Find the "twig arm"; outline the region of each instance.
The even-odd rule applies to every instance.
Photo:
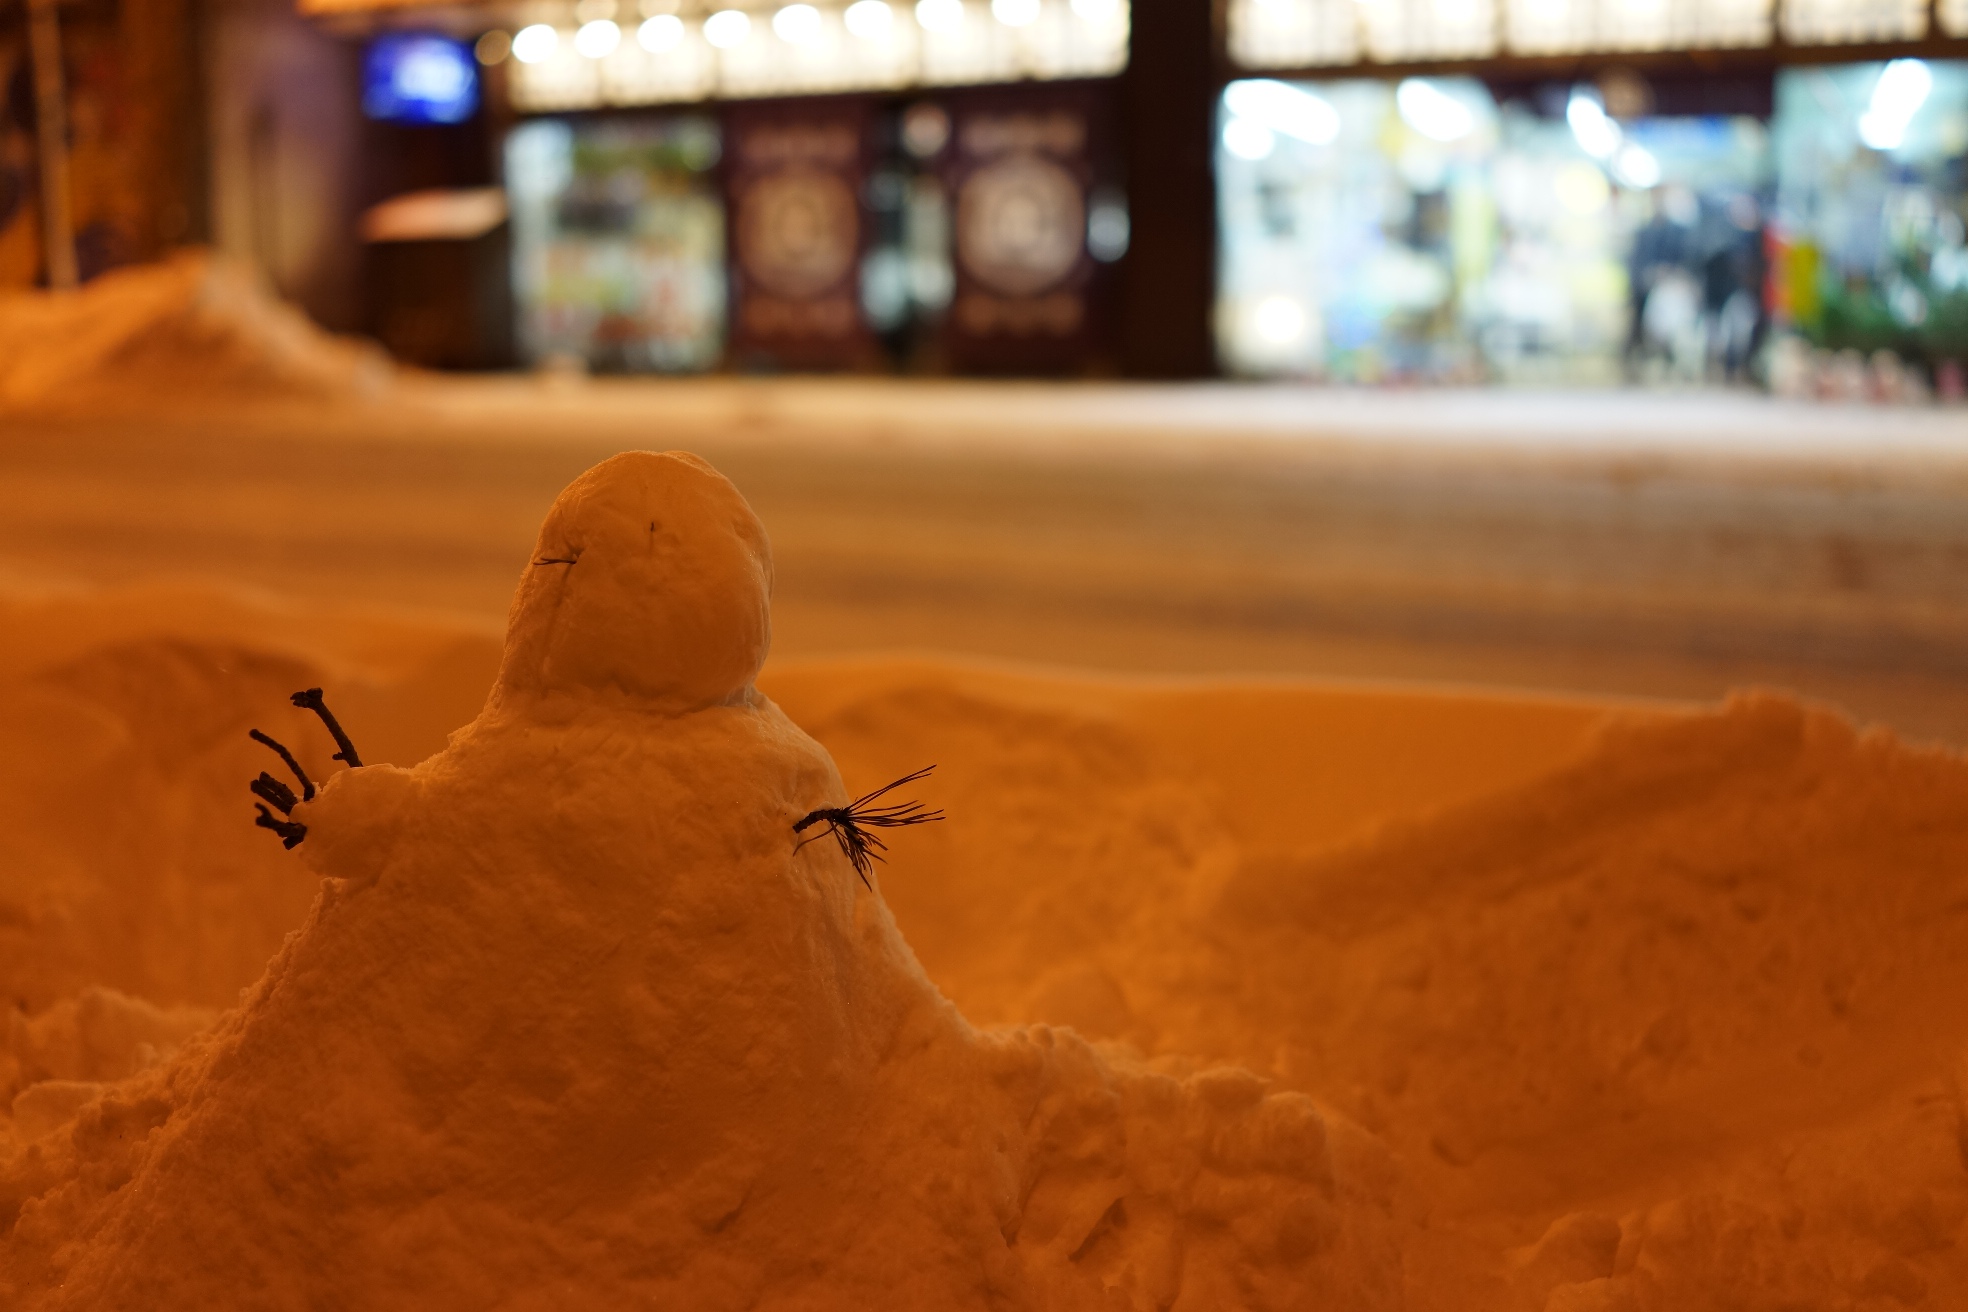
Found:
[[[311,801],[315,795],[315,790],[311,781],[293,754],[281,743],[259,730],[255,729],[249,731],[249,737],[276,752],[301,784],[303,789],[302,800]]]
[[[293,694],[291,700],[295,706],[311,710],[321,719],[340,749],[332,759],[342,760],[352,768],[360,767],[362,763],[351,740],[328,709],[321,688],[311,688]]]

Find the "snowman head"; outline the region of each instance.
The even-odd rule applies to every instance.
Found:
[[[763,528],[735,486],[696,456],[682,452],[627,452],[589,469],[562,492],[548,515],[514,601],[494,700],[499,704],[553,697],[622,701],[645,709],[677,713],[745,698],[769,648],[770,550]]]

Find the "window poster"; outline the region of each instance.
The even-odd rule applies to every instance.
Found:
[[[861,265],[869,228],[862,198],[870,168],[872,116],[863,101],[784,101],[735,106],[727,114],[726,194],[729,198],[732,302],[730,358],[737,367],[815,369],[873,367],[881,362],[880,347],[864,315],[860,293]]]
[[[1101,351],[1102,267],[1088,247],[1089,221],[1097,218],[1096,182],[1107,153],[1099,100],[1084,89],[1031,87],[981,90],[950,98],[953,135],[942,166],[953,213],[956,288],[945,326],[945,348],[953,367],[986,371],[1077,372],[1091,367]]]

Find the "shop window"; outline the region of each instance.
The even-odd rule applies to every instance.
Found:
[[[1216,333],[1222,358],[1235,373],[1358,382],[1470,382],[1611,383],[1623,379],[1692,381],[1744,376],[1767,329],[1761,293],[1763,228],[1770,186],[1768,132],[1747,116],[1615,117],[1599,87],[1554,85],[1502,100],[1473,78],[1244,83],[1226,89],[1219,124],[1220,270]]]
[[[726,305],[724,206],[710,174],[721,153],[716,123],[699,115],[656,120],[574,122],[543,118],[520,125],[507,137],[506,168],[522,355],[535,364],[607,371],[685,371],[711,368],[723,355]]]
[[[1959,161],[1968,145],[1968,64],[1907,60],[1785,70],[1778,76],[1775,139],[1779,183],[1773,239],[1771,295],[1782,349],[1773,355],[1771,383],[1782,391],[1855,399],[1927,387],[1959,397],[1968,355],[1968,194]]]

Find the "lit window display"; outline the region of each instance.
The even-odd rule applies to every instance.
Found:
[[[1236,373],[1359,381],[1480,381],[1596,382],[1741,376],[1761,339],[1762,217],[1770,183],[1768,132],[1749,117],[1613,119],[1591,87],[1576,88],[1543,111],[1515,100],[1501,104],[1473,78],[1233,83],[1223,96],[1218,158],[1221,249],[1217,333],[1222,360]]]
[[[562,360],[603,371],[671,371],[709,368],[723,352],[726,304],[724,207],[710,174],[721,153],[718,130],[708,118],[690,117],[666,120],[570,122],[544,119],[522,124],[507,138],[506,175],[514,243],[514,288],[519,303],[521,352],[534,363]]]
[[[1771,385],[1781,392],[1890,398],[1932,387],[1958,398],[1968,358],[1968,241],[1964,240],[1968,187],[1960,162],[1968,146],[1968,64],[1907,61],[1786,70],[1778,76],[1775,142],[1779,173],[1771,289],[1783,335],[1771,360]]]
[[[751,102],[722,107],[718,117],[663,115],[535,119],[515,128],[506,151],[521,348],[526,359],[612,372],[698,371],[723,365],[746,372],[885,369],[1056,374],[1086,372],[1108,358],[1112,268],[1130,245],[1129,212],[1118,179],[1107,107],[1097,87],[972,88],[899,102],[857,97]]]
[[[619,15],[588,18],[569,10],[559,22],[537,22],[514,33],[508,83],[514,107],[531,112],[692,101],[715,97],[740,98],[1113,75],[1126,65],[1129,23],[1127,0],[855,0],[822,5],[796,3],[751,11],[737,8],[682,14],[646,6],[624,26]]]

